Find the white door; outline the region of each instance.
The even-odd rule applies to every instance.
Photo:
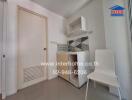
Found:
[[[46,39],[47,21],[46,17],[40,15],[33,12],[29,11],[26,9],[19,7],[18,14],[18,62],[19,72],[18,70],[19,78],[18,76],[19,84],[19,89],[24,88],[31,85],[35,84],[46,79],[47,71],[46,66],[41,66],[41,62],[42,63],[46,62],[46,53],[47,55],[46,46],[47,46]]]

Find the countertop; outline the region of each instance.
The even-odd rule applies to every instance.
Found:
[[[88,51],[84,51],[74,52],[68,51],[70,52],[66,51],[68,52],[64,51],[59,51],[56,53],[61,53],[74,54],[86,52],[90,52]]]

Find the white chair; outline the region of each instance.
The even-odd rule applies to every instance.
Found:
[[[94,80],[92,81],[97,82],[105,84],[109,86],[112,86],[117,88],[118,90],[119,96],[119,100],[121,100],[120,86],[119,86],[116,74],[115,73],[115,69],[114,56],[112,51],[107,49],[103,50],[96,50],[95,55],[95,71],[88,75],[87,78],[88,78],[86,90],[85,100],[87,100],[88,89],[89,81],[90,80]]]

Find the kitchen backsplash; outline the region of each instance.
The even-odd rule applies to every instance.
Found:
[[[66,43],[68,44],[59,44],[57,45],[58,51],[69,51],[76,52],[81,51],[85,51],[89,50],[89,45],[88,36],[84,36],[86,37],[82,37],[74,40],[70,40]]]
[[[58,51],[68,51],[68,45],[66,44],[58,44],[57,47]]]
[[[76,51],[74,52],[80,51],[84,51],[89,50],[89,45],[88,36],[84,36],[86,37],[82,37],[74,40],[69,40],[68,43],[68,51]]]

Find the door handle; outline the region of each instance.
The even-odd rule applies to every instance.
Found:
[[[5,58],[7,56],[5,54],[1,57]]]
[[[46,48],[42,49],[45,51],[48,49]]]

